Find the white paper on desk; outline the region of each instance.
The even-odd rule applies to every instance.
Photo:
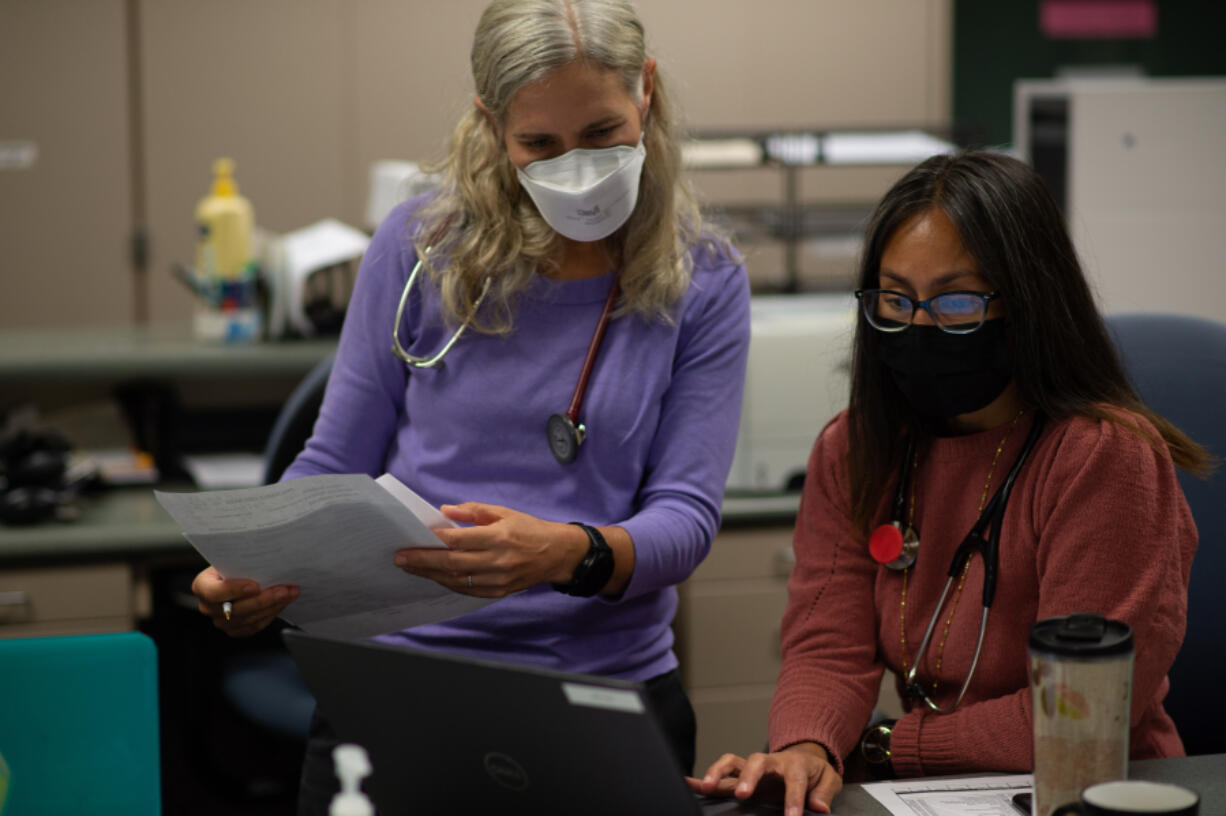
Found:
[[[182,464],[196,486],[202,489],[220,489],[257,486],[263,483],[265,466],[263,455],[250,453],[224,453],[222,454],[207,454],[187,455],[182,458]]]
[[[1016,793],[1031,792],[1033,777],[1030,773],[1010,775],[991,775],[951,778],[901,780],[863,784],[863,789],[879,801],[895,816],[1021,816],[1010,800]]]
[[[262,586],[297,584],[301,595],[281,616],[308,631],[336,637],[357,639],[456,617],[483,607],[492,601],[454,593],[433,581],[405,573],[393,565],[394,552],[409,547],[443,547],[442,542],[429,528],[457,526],[388,473],[377,481],[364,474],[331,474],[306,477],[263,487],[190,493],[155,492],[157,499],[183,530],[186,538],[223,576],[253,579]]]

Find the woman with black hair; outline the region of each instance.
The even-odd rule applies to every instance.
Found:
[[[1023,163],[997,154],[972,152],[928,159],[890,189],[869,224],[856,294],[863,309],[855,337],[850,405],[823,430],[812,451],[794,538],[796,559],[783,626],[783,663],[770,714],[770,753],[721,757],[692,787],[704,793],[745,798],[768,789],[783,792],[787,816],[799,816],[802,806],[827,812],[852,756],[880,775],[912,776],[980,771],[1030,771],[1032,746],[1027,647],[1030,625],[1045,618],[1089,611],[1130,624],[1136,644],[1130,742],[1132,759],[1182,755],[1180,738],[1161,704],[1169,686],[1165,677],[1184,635],[1187,580],[1198,538],[1174,466],[1205,474],[1211,466],[1207,452],[1143,405],[1130,386],[1097,308],[1059,211],[1038,175]],[[902,718],[866,729],[884,670],[895,673],[906,710]],[[972,529],[976,544],[964,566],[949,565]],[[985,578],[995,595],[986,619]]]

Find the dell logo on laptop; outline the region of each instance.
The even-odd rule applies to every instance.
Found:
[[[519,791],[525,790],[529,784],[528,774],[518,762],[508,755],[496,752],[486,753],[483,759],[484,768],[488,776],[499,785],[510,790]]]

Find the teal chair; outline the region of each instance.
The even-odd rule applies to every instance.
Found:
[[[0,639],[0,752],[9,770],[7,799],[0,807],[0,816],[40,816],[44,814],[97,814],[101,816],[156,816],[161,812],[157,656],[153,641],[140,633],[125,633],[39,638]]]

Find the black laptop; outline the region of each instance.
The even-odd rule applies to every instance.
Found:
[[[453,656],[364,641],[342,641],[288,629],[284,636],[290,652],[339,738],[366,748],[374,771],[362,785],[381,816],[408,814],[583,814],[587,816],[693,816],[717,813],[780,813],[777,807],[698,799],[689,789],[640,684]]]

